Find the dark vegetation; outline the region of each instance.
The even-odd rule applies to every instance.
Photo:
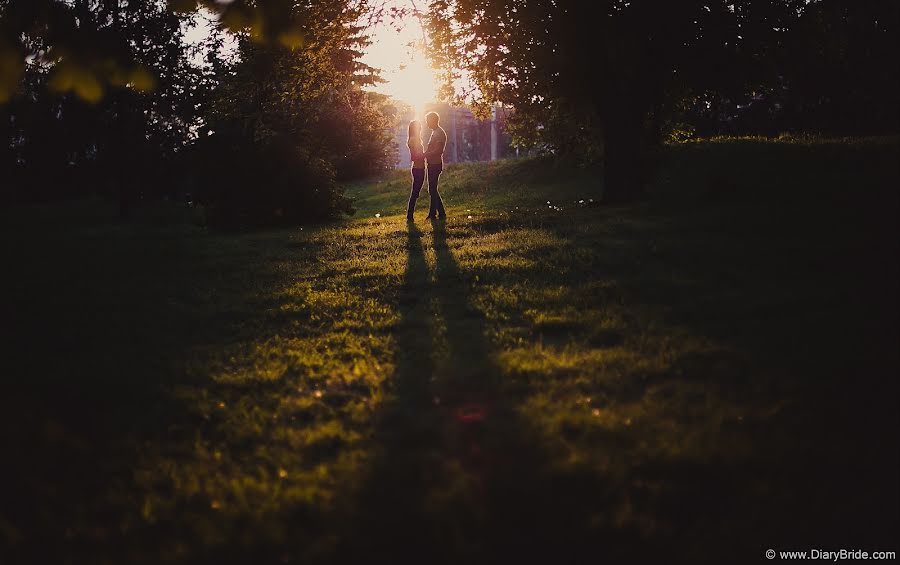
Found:
[[[384,171],[395,162],[392,143],[384,128],[394,125],[397,109],[384,99],[360,90],[377,79],[377,71],[359,63],[367,44],[366,25],[400,15],[419,16],[428,29],[428,51],[447,79],[443,95],[467,102],[486,114],[495,103],[506,106],[509,130],[517,146],[581,164],[602,164],[604,180],[594,196],[613,203],[635,199],[653,177],[651,155],[660,142],[718,135],[824,134],[829,136],[894,134],[898,131],[900,71],[891,61],[900,47],[900,5],[891,0],[653,1],[598,1],[442,0],[396,7],[377,0],[241,0],[231,1],[0,0],[0,161],[5,177],[3,201],[34,201],[96,194],[117,198],[123,216],[138,202],[169,198],[202,202],[211,225],[234,229],[329,219],[351,212],[336,183]],[[213,32],[201,45],[186,44],[183,31],[199,11],[214,17]],[[453,92],[463,71],[472,91]],[[228,54],[228,41],[237,42],[236,53]]]
[[[0,3],[0,72],[0,133],[4,204],[100,196],[118,202],[121,217],[128,217],[135,206],[166,200],[190,201],[202,207],[204,221],[217,228],[236,229],[320,221],[352,212],[337,182],[383,172],[395,162],[395,150],[385,129],[394,117],[385,97],[361,90],[375,79],[374,71],[357,62],[367,42],[358,22],[367,8],[364,2],[325,0],[300,8],[287,5],[255,8],[240,2],[208,6],[222,13],[202,42],[188,44],[183,32],[202,20],[192,19],[195,9],[179,12],[167,1],[122,2],[5,0]]]
[[[896,93],[900,87],[900,69],[889,62],[900,46],[900,5],[890,0],[855,2],[844,0],[707,1],[695,0],[672,2],[605,0],[591,1],[522,2],[518,0],[436,0],[428,11],[433,57],[447,69],[447,94],[454,93],[453,82],[460,68],[468,73],[478,89],[455,93],[485,110],[498,101],[512,108],[508,126],[518,143],[540,147],[553,153],[604,164],[604,198],[609,201],[634,199],[652,177],[645,174],[653,147],[665,138],[707,137],[717,135],[776,135],[783,132],[816,132],[831,135],[863,135],[896,133],[900,127],[900,112]]]
[[[898,140],[723,140],[665,146],[647,201],[615,209],[590,205],[598,173],[531,160],[451,167],[445,174],[448,225],[405,226],[405,174],[347,188],[361,218],[331,226],[226,236],[192,228],[182,207],[146,207],[126,226],[101,202],[32,207],[2,217],[5,275],[0,436],[4,450],[0,536],[3,563],[353,563],[372,561],[449,563],[614,562],[760,562],[768,547],[888,547],[897,524],[897,232]]]

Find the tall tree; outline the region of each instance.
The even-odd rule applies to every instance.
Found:
[[[430,4],[429,17],[433,58],[444,68],[462,70],[475,84],[474,101],[482,107],[498,101],[511,106],[515,110],[509,127],[520,141],[545,144],[557,153],[580,153],[583,158],[601,158],[605,170],[604,198],[609,201],[628,200],[640,191],[646,144],[659,138],[661,118],[687,94],[727,88],[746,89],[751,83],[770,84],[778,70],[772,63],[782,52],[780,34],[803,10],[804,0],[771,0],[767,2],[690,0],[675,2],[655,2],[647,0],[598,0],[587,4],[573,0],[435,0]]]
[[[375,81],[374,71],[358,61],[367,43],[362,23],[370,6],[365,2],[338,0],[309,3],[294,14],[294,21],[305,32],[298,45],[286,46],[276,41],[257,41],[249,34],[242,37],[235,64],[224,68],[195,151],[198,161],[206,164],[200,199],[211,207],[212,221],[226,227],[279,223],[294,223],[353,211],[336,181],[381,172],[394,162],[387,118],[376,102],[362,87]]]
[[[102,191],[110,189],[118,193],[122,212],[127,213],[135,193],[154,189],[153,180],[159,178],[158,172],[188,140],[197,117],[193,102],[197,71],[189,63],[181,32],[182,18],[171,13],[163,2],[90,2],[83,0],[72,3],[55,3],[32,21],[38,26],[22,37],[32,55],[25,63],[22,81],[15,86],[19,94],[0,108],[9,129],[10,157],[24,182],[33,187],[30,196],[41,196],[49,191],[71,195],[89,189]],[[23,11],[22,4],[7,4],[7,9]]]

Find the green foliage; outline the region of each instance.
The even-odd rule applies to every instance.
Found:
[[[187,144],[198,121],[203,91],[202,75],[190,63],[180,29],[183,21],[155,3],[124,3],[113,11],[110,4],[78,2],[71,6],[57,5],[63,16],[78,18],[79,26],[66,32],[99,49],[93,57],[82,57],[55,44],[56,36],[25,35],[31,48],[38,53],[29,63],[16,87],[17,95],[0,107],[0,134],[9,183],[3,183],[6,202],[78,197],[87,194],[101,194],[119,198],[125,207],[140,197],[157,197],[171,192],[177,153]],[[24,8],[11,5],[8,10]]]
[[[101,99],[107,89],[119,87],[129,83],[140,90],[151,90],[155,76],[147,72],[146,62],[135,56],[117,36],[107,32],[134,21],[135,12],[148,11],[185,18],[203,9],[215,14],[222,27],[230,32],[243,35],[260,44],[297,48],[309,40],[310,22],[304,15],[315,13],[329,21],[347,5],[349,11],[358,11],[366,2],[319,2],[301,6],[290,0],[236,0],[225,2],[214,0],[153,0],[138,2],[75,0],[0,0],[0,103],[7,101],[17,90],[28,57],[38,57],[51,66],[51,82],[57,91],[65,92],[72,91],[83,100],[95,102]],[[165,38],[156,36],[155,41],[163,43]]]
[[[227,227],[297,223],[317,218],[328,218],[352,211],[336,181],[373,175],[387,170],[394,161],[392,140],[388,132],[389,121],[374,97],[361,90],[360,85],[372,80],[371,71],[357,63],[356,47],[366,42],[354,24],[362,12],[347,10],[329,25],[308,33],[309,44],[298,48],[263,46],[243,40],[235,63],[220,70],[211,108],[190,159],[191,166],[199,168],[203,182],[198,193],[199,200],[210,206],[212,224]],[[314,11],[308,15],[311,24],[326,15]]]
[[[719,41],[729,19],[736,24],[738,17],[723,4],[695,1],[674,3],[601,1],[589,3],[464,0],[434,2],[428,23],[434,38],[432,54],[445,67],[461,67],[473,77],[482,104],[500,102],[513,107],[510,128],[518,142],[550,146],[551,151],[605,164],[605,200],[631,199],[641,187],[638,172],[642,169],[646,136],[655,136],[663,107],[686,80],[702,75],[694,70],[712,56],[727,62],[730,51]]]
[[[254,144],[246,137],[223,129],[198,143],[188,154],[192,161],[192,167],[202,180],[195,195],[197,204],[207,207],[206,223],[214,228],[233,230],[302,223],[337,217],[353,211],[335,181],[332,163],[324,156],[312,154],[303,144],[277,136]]]
[[[220,13],[218,23],[204,46],[207,59],[201,65],[182,35],[191,2],[170,6],[163,2],[9,2],[1,4],[4,34],[23,43],[16,56],[33,55],[16,81],[16,96],[0,107],[0,136],[5,140],[1,162],[11,181],[5,184],[7,200],[24,201],[99,194],[118,198],[124,215],[139,201],[190,198],[206,206],[210,225],[231,229],[321,220],[352,212],[337,182],[382,172],[394,162],[384,101],[361,89],[374,80],[374,72],[358,61],[366,42],[361,22],[369,4],[352,0],[323,0],[301,5],[289,2],[206,4]],[[227,33],[240,44],[234,59],[220,57]]]
[[[455,93],[484,111],[495,102],[512,108],[508,127],[516,143],[605,165],[605,199],[616,200],[631,198],[645,185],[648,147],[666,139],[670,123],[689,122],[703,135],[752,133],[773,134],[790,130],[823,131],[842,134],[897,132],[900,127],[894,93],[900,86],[900,73],[892,61],[900,30],[900,6],[888,0],[861,2],[849,0],[749,2],[714,2],[695,0],[674,2],[599,0],[594,2],[509,0],[435,0],[428,11],[432,58],[445,70],[446,93],[452,93],[455,81],[463,73],[474,81],[474,91]],[[765,98],[767,111],[747,112],[738,120],[738,105],[748,106],[754,96]]]
[[[666,141],[675,143],[687,141],[695,138],[697,129],[693,124],[680,122],[669,125],[667,139]]]

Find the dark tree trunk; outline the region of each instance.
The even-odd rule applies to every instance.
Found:
[[[628,202],[638,198],[643,192],[642,184],[644,175],[643,167],[645,151],[645,136],[642,110],[636,105],[623,101],[604,110],[603,139],[604,156],[603,161],[603,177],[604,181],[602,198],[603,202],[613,204]]]

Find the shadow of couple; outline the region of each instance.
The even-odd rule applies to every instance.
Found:
[[[512,484],[503,478],[524,462],[520,452],[511,457],[509,450],[520,444],[519,429],[511,404],[502,399],[499,370],[492,358],[484,316],[473,307],[469,294],[471,280],[462,272],[450,248],[452,229],[443,222],[435,222],[429,237],[410,222],[406,237],[407,265],[399,297],[400,321],[395,331],[397,347],[395,379],[387,407],[378,417],[375,431],[377,451],[369,476],[365,478],[354,504],[351,531],[346,534],[342,561],[371,560],[375,555],[396,562],[432,563],[463,560],[470,562],[487,561],[503,535],[498,533],[498,520],[513,542],[520,528],[496,515],[496,497],[505,490],[491,487],[497,483]],[[434,256],[433,271],[427,261],[429,238]]]
[[[493,351],[486,318],[475,306],[472,294],[474,274],[461,268],[454,255],[454,226],[436,221],[430,234],[409,223],[405,239],[407,266],[397,297],[400,319],[394,331],[396,342],[396,368],[386,402],[376,416],[373,432],[373,458],[348,495],[338,531],[336,563],[560,563],[593,562],[599,556],[611,556],[618,562],[631,561],[639,550],[657,556],[637,530],[619,527],[609,516],[625,494],[612,482],[589,467],[573,464],[563,442],[545,436],[520,407],[530,390],[540,390],[540,383],[510,382]],[[433,252],[433,268],[428,259]]]

